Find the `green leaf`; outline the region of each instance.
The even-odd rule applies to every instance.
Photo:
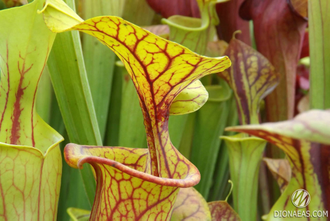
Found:
[[[105,133],[104,145],[109,146],[118,146],[119,144],[119,139],[120,121],[122,101],[122,91],[123,79],[122,72],[123,68],[122,66],[122,62],[116,62],[113,79],[112,84],[112,88],[108,115],[107,122],[106,135]]]
[[[309,15],[309,31],[310,57],[311,61],[310,78],[311,85],[310,86],[310,105],[311,109],[317,108],[318,109],[323,109],[330,108],[330,53],[328,49],[330,46],[330,41],[328,40],[330,36],[330,20],[326,14],[330,10],[330,6],[327,0],[313,1],[308,1]]]
[[[146,148],[147,146],[147,142],[145,130],[143,123],[143,115],[139,103],[139,99],[136,93],[136,90],[132,81],[122,62],[121,62],[121,73],[115,73],[121,75],[122,81],[122,86],[121,109],[120,115],[119,134],[119,141],[118,145],[123,146],[129,147]]]
[[[86,70],[91,93],[101,135],[104,139],[107,120],[110,100],[114,67],[116,58],[115,54],[99,41],[95,38],[84,33],[83,38],[83,45],[82,45],[85,64],[86,64]],[[83,1],[83,13],[86,18],[101,15],[110,14],[112,15],[119,11],[116,3],[120,4],[120,1],[116,1],[112,0],[111,3],[107,0],[100,0],[96,1],[90,0]]]
[[[73,142],[90,144],[101,145],[102,141],[97,121],[84,63],[80,40],[79,32],[64,33],[58,34],[49,57],[48,65],[55,93],[62,115],[63,119],[70,141]],[[81,173],[90,204],[91,206],[94,199],[95,190],[96,186],[94,177],[90,168],[86,166]],[[72,12],[60,4],[51,4],[48,0],[46,4],[50,5],[51,12],[56,12],[55,8],[58,8],[68,13]],[[74,23],[75,19],[81,19],[76,17],[74,19],[70,17],[69,22],[70,24]],[[74,3],[72,0],[68,0],[68,2],[74,9]]]
[[[188,115],[172,116],[170,116],[169,123],[169,130],[171,139],[173,143],[173,145],[177,146],[179,151],[187,158],[190,159],[191,151],[192,147],[193,137],[195,128],[194,124],[195,126],[196,113],[192,113]]]
[[[80,208],[87,209],[91,208],[90,204],[86,195],[86,190],[85,192],[84,184],[81,179],[80,171],[75,169],[71,167],[63,160],[62,169],[62,180],[61,185],[60,196],[58,206],[58,215],[57,220],[66,221],[70,219],[69,215],[67,212],[68,207],[76,206]],[[69,140],[67,133],[63,132],[65,140],[68,142]],[[67,143],[61,143],[61,151],[64,152],[64,148]],[[64,129],[64,123],[63,126]]]
[[[229,163],[228,148],[226,147],[226,143],[224,142],[220,139],[221,143],[220,149],[218,154],[217,159],[216,165],[214,170],[213,181],[212,186],[209,192],[210,192],[208,200],[210,201],[214,201],[222,199],[226,197],[229,186],[227,181],[229,178]],[[228,106],[229,111],[225,125],[228,126],[234,126],[238,124],[238,115],[236,109],[236,102],[234,96],[230,96],[232,97],[226,102],[228,102],[227,106]],[[234,132],[228,132],[224,131],[223,135],[234,135]]]
[[[193,137],[193,141],[190,155],[190,159],[197,167],[202,175],[202,178],[200,182],[195,188],[207,199],[209,194],[209,190],[212,184],[212,179],[220,146],[220,141],[219,136],[223,134],[224,129],[226,125],[226,121],[229,112],[227,100],[231,97],[232,92],[227,84],[222,80],[220,85],[212,86],[207,86],[206,88],[210,93],[210,100],[196,113],[195,126]]]

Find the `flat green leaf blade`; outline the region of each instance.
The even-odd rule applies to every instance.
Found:
[[[215,86],[207,86],[206,88],[210,93],[210,100],[196,113],[195,126],[195,130],[193,136],[193,140],[190,158],[193,164],[195,164],[199,170],[202,176],[200,183],[195,187],[207,200],[212,181],[213,175],[220,146],[220,141],[219,137],[223,134],[224,129],[226,125],[226,120],[229,110],[226,102],[230,97],[232,92],[226,83],[222,81],[221,85]]]
[[[91,91],[96,114],[100,131],[102,138],[104,137],[105,133],[107,119],[109,106],[113,75],[114,65],[116,57],[115,54],[99,41],[95,38],[86,34],[83,34],[83,49],[84,59],[86,66],[86,70]],[[84,16],[88,18],[100,15],[104,15],[109,14],[113,15],[117,12],[120,17],[119,9],[122,1],[115,1],[103,0],[95,1],[91,0],[87,0],[83,2]]]
[[[314,108],[323,109],[330,108],[330,51],[328,50],[330,46],[330,41],[328,40],[330,37],[330,20],[328,14],[330,7],[328,0],[322,0],[318,1],[308,0],[309,16],[309,37],[310,51],[311,67],[310,80],[311,84],[310,89],[310,105],[313,110]]]
[[[70,140],[83,143],[102,143],[97,123],[90,92],[86,73],[79,41],[79,35],[76,31],[71,33],[58,34],[57,39],[55,40],[48,64],[55,92],[62,114],[65,125],[69,135]]]
[[[139,100],[133,83],[122,62],[116,62],[121,64],[121,71],[117,73],[122,79],[122,88],[121,107],[119,129],[119,141],[118,145],[122,146],[140,148],[147,148],[147,140],[144,126],[143,121],[143,115],[139,104]]]
[[[227,191],[230,186],[227,181],[229,178],[229,162],[228,151],[225,142],[221,142],[221,144],[217,159],[216,165],[214,171],[212,187],[210,188],[210,192],[209,196],[208,201],[214,201],[224,199],[227,195]],[[236,109],[236,102],[234,96],[231,96],[231,97],[227,102],[228,107],[229,111],[226,123],[226,126],[233,126],[238,124],[238,117]],[[234,133],[232,132],[224,132],[223,135],[234,135]]]
[[[119,135],[120,121],[120,117],[122,101],[122,90],[123,78],[121,74],[122,70],[122,65],[118,65],[117,66],[118,62],[116,62],[112,84],[112,88],[110,102],[110,107],[108,112],[107,125],[106,132],[104,140],[104,145],[109,146],[119,146]]]
[[[67,132],[71,142],[101,145],[102,141],[93,104],[82,53],[79,34],[78,32],[70,32],[58,34],[48,61],[48,65],[54,89],[62,115]],[[91,206],[94,199],[95,189],[96,187],[95,180],[90,167],[84,167],[81,173]],[[68,0],[68,4],[74,8],[74,4],[72,0]]]

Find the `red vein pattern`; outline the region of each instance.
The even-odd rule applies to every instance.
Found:
[[[209,202],[208,205],[211,212],[212,220],[213,221],[239,221],[241,220],[239,216],[233,209],[226,201],[215,201],[213,202]]]
[[[54,148],[50,149],[47,155],[47,161],[45,158],[38,150],[30,148],[15,147],[9,145],[1,144],[0,159],[0,220],[56,220],[57,214],[57,206],[60,189],[60,183],[62,171],[61,154],[59,148],[55,146]]]
[[[0,97],[1,104],[0,141],[0,218],[4,220],[56,220],[57,214],[57,207],[62,169],[61,155],[58,144],[63,138],[52,129],[36,114],[34,106],[35,96],[39,80],[48,56],[48,49],[46,48],[44,56],[45,59],[40,62],[36,70],[33,63],[26,61],[30,59],[30,55],[36,51],[35,49],[23,54],[15,52],[7,43],[5,53],[0,54],[4,65],[1,66],[1,73],[2,73],[0,85],[1,90]],[[16,63],[14,67],[9,64]]]
[[[45,66],[55,34],[51,33],[43,22],[42,15],[37,15],[37,9],[41,8],[45,1],[37,0],[23,7],[19,7],[8,10],[1,10],[0,15],[0,64],[1,73],[0,80],[0,205],[0,220],[56,220],[62,170],[62,159],[58,144],[64,139],[40,118],[35,111],[35,101],[39,80]]]
[[[195,182],[194,174],[184,180],[168,179],[153,176],[147,173],[146,161],[148,160],[148,149],[117,147],[80,146],[74,144],[70,144],[66,146],[64,155],[69,166],[81,168],[84,163],[90,163],[95,169],[97,180],[97,186],[96,195],[91,215],[91,220],[170,220],[173,207],[179,187],[190,186]]]
[[[118,17],[108,16],[93,18],[67,29],[68,30],[79,30],[94,36],[116,53],[123,62],[131,77],[137,91],[144,117],[144,122],[147,135],[148,148],[147,152],[136,152],[132,150],[115,147],[107,147],[97,150],[101,153],[112,150],[122,152],[127,158],[116,159],[114,155],[99,155],[95,152],[89,152],[93,147],[69,145],[65,148],[65,157],[69,165],[79,168],[85,162],[89,163],[94,167],[97,177],[97,192],[91,216],[94,219],[104,220],[109,219],[124,220],[128,219],[137,220],[169,220],[175,199],[180,187],[190,187],[196,185],[201,178],[198,169],[185,158],[172,144],[169,138],[168,127],[168,121],[171,105],[175,98],[179,94],[192,83],[205,75],[222,71],[230,66],[230,62],[227,57],[217,58],[209,58],[198,55],[180,45],[161,38]],[[47,9],[44,9],[46,23],[51,22]],[[131,189],[122,190],[119,186],[124,186]],[[129,165],[136,165],[137,161],[140,166],[136,168]],[[139,160],[135,159],[136,154],[140,155]]]
[[[158,162],[150,165],[152,174],[167,178],[179,178],[184,177],[189,169],[187,161],[173,146],[169,140],[168,127],[169,108],[175,97],[185,88],[195,80],[207,74],[218,72],[226,68],[231,64],[228,58],[218,59],[213,59],[202,57],[179,45],[160,38],[136,26],[116,17],[98,17],[86,21],[72,28],[93,35],[115,52],[125,65],[132,78],[134,84],[137,90],[144,116],[151,162]],[[182,173],[175,169],[178,167],[185,168]]]
[[[230,69],[219,74],[220,77],[224,78],[233,90],[235,95],[240,122],[242,124],[255,124],[259,123],[259,107],[260,101],[272,91],[277,85],[279,81],[279,75],[271,64],[266,58],[251,47],[237,39],[233,38],[230,42],[225,54],[230,57],[233,64]]]

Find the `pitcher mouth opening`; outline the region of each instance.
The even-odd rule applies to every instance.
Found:
[[[184,179],[180,179],[164,178],[155,176],[129,167],[122,163],[106,158],[94,156],[75,156],[80,159],[78,159],[75,166],[71,164],[73,163],[69,163],[70,161],[69,157],[71,153],[69,152],[74,148],[79,148],[79,145],[74,144],[70,143],[71,144],[67,144],[64,150],[64,156],[66,161],[71,165],[77,168],[81,169],[85,163],[88,163],[94,167],[97,167],[97,164],[102,164],[110,166],[115,168],[133,177],[139,178],[145,181],[148,181],[157,184],[167,186],[179,187],[183,188],[192,187],[198,184],[201,178],[200,174],[198,170],[192,163],[189,165],[191,168]],[[193,170],[193,173],[188,173]]]

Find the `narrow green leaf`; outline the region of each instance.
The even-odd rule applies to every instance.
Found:
[[[230,186],[227,181],[229,178],[229,162],[228,149],[225,142],[220,139],[221,144],[217,159],[216,165],[214,170],[213,181],[208,200],[211,201],[215,201],[224,199],[227,195]],[[236,110],[236,104],[235,97],[231,95],[231,98],[227,101],[227,105],[229,110],[227,117],[226,126],[236,126],[238,123],[238,114]],[[234,132],[229,132],[225,131],[223,135],[229,136],[234,134]]]
[[[318,109],[323,109],[330,108],[330,50],[329,52],[330,44],[330,20],[328,14],[330,9],[330,5],[328,0],[322,0],[316,1],[310,0],[308,1],[309,17],[309,29],[310,57],[311,61],[310,86],[310,103],[311,109],[317,108]]]
[[[62,117],[60,109],[54,92],[53,90],[51,101],[51,117],[49,121],[50,126],[60,133],[61,134],[65,134],[65,126]]]
[[[232,92],[227,84],[222,80],[220,85],[212,86],[208,86],[205,88],[209,91],[210,97],[207,103],[196,113],[195,128],[190,158],[193,164],[196,165],[202,175],[201,182],[194,187],[207,199],[212,183],[212,179],[220,146],[220,141],[219,136],[222,135],[225,127],[229,109],[226,102],[230,97]]]
[[[190,126],[187,125],[189,120],[188,119],[192,117],[189,117],[193,115],[196,113],[190,113],[192,114],[184,115],[173,115],[169,117],[169,132],[171,140],[174,146],[178,147],[178,149],[182,154],[188,158],[189,158],[189,153],[190,153],[192,139],[190,139],[192,135],[192,134],[187,131],[194,128],[193,127],[189,125]],[[186,141],[182,141],[186,138],[182,138],[185,136],[191,140],[190,142]],[[182,143],[186,147],[180,147]],[[184,151],[185,148],[188,151]],[[188,142],[189,143],[191,144],[189,146]]]
[[[105,132],[109,106],[111,89],[113,76],[114,65],[116,57],[115,54],[99,41],[95,38],[84,33],[83,38],[83,51],[87,74],[96,114],[100,131],[102,138],[104,137]],[[96,1],[92,0],[86,0],[83,4],[83,13],[86,18],[102,15],[114,15],[118,9],[120,1],[112,1],[111,5],[108,0],[100,0]]]
[[[145,130],[143,122],[143,115],[139,103],[139,99],[137,95],[136,90],[132,81],[128,73],[124,67],[124,66],[120,61],[121,65],[121,73],[116,73],[121,75],[123,84],[122,87],[121,111],[120,114],[119,137],[119,145],[121,146],[141,148],[147,148],[147,142]]]
[[[192,113],[188,115],[176,116],[170,116],[169,129],[171,137],[174,140],[173,144],[177,144],[178,143],[178,149],[186,158],[190,159],[191,152],[195,125],[196,113]],[[171,121],[173,122],[175,123],[171,123]]]
[[[122,86],[123,82],[122,71],[123,67],[122,66],[122,62],[116,62],[113,79],[112,84],[111,96],[110,101],[107,122],[107,126],[104,141],[104,145],[109,146],[119,146],[119,135],[121,106],[122,104]]]
[[[90,144],[98,145],[102,145],[102,141],[96,117],[84,63],[80,41],[79,33],[74,31],[65,33],[58,34],[56,39],[48,61],[48,65],[54,89],[62,115],[67,132],[71,142]],[[91,168],[86,166],[81,172],[89,202],[92,205],[94,198],[95,190],[96,186],[94,177],[92,174]],[[68,0],[67,2],[71,8],[74,8],[74,0]]]

